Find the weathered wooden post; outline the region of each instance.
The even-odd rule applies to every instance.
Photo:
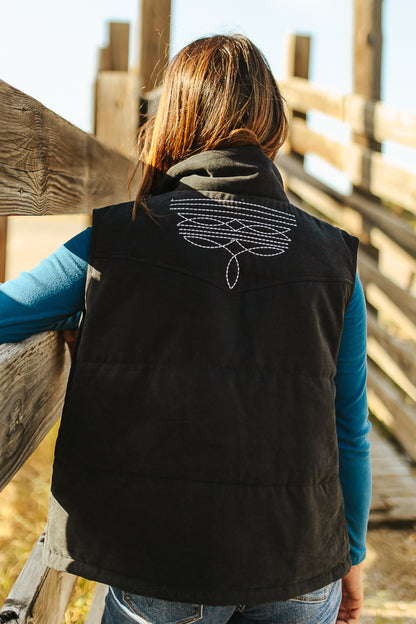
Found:
[[[353,63],[353,94],[363,95],[367,101],[379,101],[381,97],[381,70],[382,48],[382,0],[354,0],[354,40]],[[367,106],[365,112],[365,130],[363,134],[354,133],[353,141],[366,148],[380,152],[381,144],[373,138],[374,132],[374,107]],[[363,187],[369,190],[371,178],[371,153],[362,156],[362,175]],[[360,184],[354,188],[361,189]]]
[[[103,143],[129,157],[133,151],[138,124],[139,98],[139,82],[136,73],[129,70],[129,42],[130,24],[113,22],[109,24],[109,42],[107,46],[100,50],[99,68],[96,83],[94,133]]]
[[[144,92],[148,92],[159,86],[163,80],[163,75],[169,60],[170,30],[171,0],[141,0],[141,24],[139,58],[139,75],[141,79]]]
[[[288,81],[294,77],[309,79],[310,50],[311,40],[311,36],[303,35],[291,34],[288,41],[287,66],[286,72]],[[293,150],[290,140],[290,133],[285,146],[284,152],[293,155],[299,162],[303,163],[304,156]],[[306,120],[306,113],[294,110],[290,114],[289,122],[295,118]]]

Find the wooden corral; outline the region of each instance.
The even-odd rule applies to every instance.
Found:
[[[297,204],[361,237],[359,269],[368,304],[369,364],[369,403],[372,413],[386,425],[411,458],[416,461],[416,233],[412,223],[416,210],[416,176],[386,162],[380,149],[384,140],[393,140],[416,150],[416,117],[393,110],[378,101],[376,91],[361,93],[357,76],[357,93],[350,95],[328,93],[308,81],[310,40],[306,37],[291,39],[287,78],[279,82],[290,109],[291,129],[287,147],[276,161],[285,178],[289,197]],[[101,52],[96,87],[95,137],[86,134],[9,85],[0,82],[0,112],[6,128],[0,154],[0,178],[4,186],[0,201],[0,242],[6,240],[7,214],[50,214],[87,211],[128,198],[127,180],[134,163],[130,158],[142,112],[154,113],[161,89],[148,90],[160,81],[162,74],[156,72],[157,82],[149,83],[149,67],[165,67],[170,1],[154,0],[143,3],[142,25],[152,22],[158,14],[163,16],[159,28],[147,29],[158,39],[142,50],[151,56],[141,61],[142,73],[128,69],[128,24],[111,25],[109,45]],[[60,335],[45,332],[16,345],[0,345],[0,488],[6,485],[59,416],[70,359]],[[60,624],[76,578],[44,567],[41,561],[42,535],[0,613],[0,621],[40,624]],[[372,521],[416,519],[415,480],[402,458],[374,431],[373,471],[375,476]],[[303,156],[314,153],[348,174],[353,187],[351,195],[343,196],[304,171]],[[318,111],[349,124],[355,142],[344,146],[313,131],[308,124],[308,113]],[[377,72],[379,50],[365,50],[357,38],[354,52],[367,72]],[[95,598],[86,623],[99,623],[106,587],[97,584]],[[377,20],[367,23],[375,10],[361,18],[374,35],[370,39],[376,47],[382,43],[377,34]],[[367,3],[356,2],[357,12]],[[0,261],[0,278],[5,264]],[[114,132],[114,118],[119,131]]]
[[[346,229],[360,238],[359,274],[364,286],[368,307],[368,392],[370,409],[391,431],[412,459],[416,461],[416,291],[416,231],[413,224],[416,211],[416,175],[389,163],[377,147],[387,139],[416,149],[416,116],[396,111],[379,102],[366,100],[360,95],[347,95],[328,93],[309,83],[306,79],[289,76],[279,84],[290,108],[306,114],[317,111],[348,123],[355,136],[365,133],[376,142],[376,151],[360,144],[342,145],[310,129],[306,120],[293,117],[289,137],[291,149],[296,153],[282,154],[277,161],[285,179],[289,196],[297,204],[325,219]],[[347,174],[354,187],[347,197],[335,191],[305,172],[297,158],[297,154],[315,154]]]

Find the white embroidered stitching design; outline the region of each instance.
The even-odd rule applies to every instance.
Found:
[[[182,219],[178,224],[179,232],[185,240],[196,246],[204,248],[224,248],[231,256],[227,264],[225,277],[230,290],[235,287],[240,275],[239,255],[246,252],[259,256],[275,256],[283,253],[288,249],[291,239],[285,234],[297,226],[294,215],[272,208],[253,203],[224,199],[171,199],[170,210],[176,210]],[[234,271],[234,279],[230,275]]]

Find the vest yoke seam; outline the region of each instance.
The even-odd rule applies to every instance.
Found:
[[[143,264],[191,276],[196,279],[212,285],[218,289],[226,292],[230,292],[229,290],[208,279],[179,267],[169,265],[162,263],[155,262],[133,256],[121,254],[107,254],[100,252],[96,252],[90,262],[90,265],[95,259],[116,260],[127,260],[134,263]],[[325,282],[344,283],[352,285],[355,282],[351,278],[342,276],[327,276],[305,275],[301,277],[291,278],[280,280],[274,280],[270,283],[244,288],[234,291],[238,293],[243,293],[256,290],[266,289],[278,285],[283,285],[292,283],[307,282]]]

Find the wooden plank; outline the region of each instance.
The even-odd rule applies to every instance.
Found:
[[[99,60],[99,71],[128,71],[129,65],[129,50],[130,24],[127,22],[111,22],[108,24],[109,34],[109,43],[105,47],[100,49]]]
[[[98,139],[109,147],[118,151],[131,159],[135,147],[139,112],[139,82],[137,76],[132,72],[108,71],[102,71],[98,73],[96,89],[96,108],[95,133]]]
[[[397,333],[399,334],[401,339],[408,339],[416,341],[416,326],[393,300],[374,283],[365,284],[365,294],[368,303],[378,310],[379,316],[383,319],[383,323],[388,324],[393,324]]]
[[[294,77],[302,78],[307,80],[309,76],[310,54],[311,37],[307,35],[290,34],[288,41],[287,66],[286,68],[287,76],[291,78]]]
[[[97,582],[94,593],[93,601],[87,615],[85,622],[85,624],[100,624],[105,604],[105,598],[108,591],[108,586]]]
[[[367,301],[383,314],[391,318],[399,329],[404,339],[416,339],[416,298],[402,289],[385,276],[379,272],[376,262],[369,257],[365,252],[360,251],[358,259],[359,263],[360,275],[363,283]]]
[[[42,561],[42,555],[44,540],[44,534],[41,535],[0,612],[0,622],[7,622],[11,621],[15,624],[61,624],[75,584],[77,577],[71,574],[63,572],[58,572],[45,566]]]
[[[356,191],[347,198],[305,172],[302,166],[289,156],[280,154],[276,161],[284,176],[288,187],[304,200],[330,219],[342,226],[354,228],[349,222],[355,223],[355,227],[352,232],[368,238],[368,233],[360,232],[362,221],[354,217],[354,213],[364,218],[367,223],[365,227],[366,231],[373,226],[379,228],[393,241],[404,249],[409,256],[416,259],[416,231],[402,219],[393,214],[389,213],[381,206],[370,198]],[[337,221],[344,212],[344,208],[349,208],[352,212],[345,222],[341,220]]]
[[[395,284],[390,279],[379,272],[377,265],[365,252],[361,251],[358,256],[359,267],[367,298],[370,299],[370,292],[378,298],[380,297],[375,293],[381,292],[384,296],[379,306],[371,302],[374,307],[382,311],[386,306],[392,309],[391,315],[407,334],[414,338],[416,330],[416,298],[411,295]],[[386,303],[388,299],[398,311],[397,313]]]
[[[0,490],[8,483],[48,432],[60,415],[64,397],[69,366],[69,356],[62,337],[56,333],[49,332],[35,335],[20,343],[0,345]]]
[[[129,48],[130,26],[129,22],[110,22],[109,27],[109,42],[111,65],[111,70],[116,71],[128,71],[129,67]]]
[[[0,281],[1,283],[5,281],[6,269],[6,261],[7,239],[7,217],[3,216],[0,216]]]
[[[377,426],[373,426],[370,434],[372,478],[372,496],[370,514],[370,524],[381,522],[416,521],[416,477],[412,473],[409,463],[403,456],[382,433]]]
[[[368,401],[369,407],[373,414],[382,422],[383,422],[400,443],[413,460],[416,460],[416,412],[415,408],[410,406],[405,403],[400,394],[386,377],[375,368],[373,364],[369,361],[368,370]]]
[[[382,48],[382,0],[354,0],[354,32],[353,87],[354,93],[364,96],[367,100],[373,100],[377,101],[381,99],[381,70]],[[381,151],[381,144],[370,137],[374,136],[373,124],[373,117],[368,113],[366,121],[366,126],[364,134],[354,133],[354,142],[375,151]],[[363,162],[364,168],[367,163]]]
[[[403,456],[379,430],[374,425],[370,433],[371,451],[371,466],[373,486],[372,490],[370,514],[370,524],[381,522],[395,522],[400,521],[413,522],[416,518],[416,478],[412,472],[409,463]]]
[[[410,325],[416,327],[416,298],[406,292],[395,284],[390,279],[379,273],[377,263],[370,258],[366,253],[361,251],[359,254],[359,260],[360,276],[362,277],[364,284],[374,283],[400,309],[402,313],[400,319],[404,316],[408,319]]]
[[[369,310],[367,317],[367,326],[368,336],[376,340],[379,345],[386,351],[395,363],[414,387],[416,384],[416,351],[414,347],[412,349],[409,344],[405,343],[390,335],[385,329],[381,327],[373,313]]]
[[[331,222],[357,236],[363,241],[368,242],[369,238],[368,233],[365,228],[364,220],[361,214],[333,196],[301,177],[286,175],[286,171],[282,170],[283,177],[290,190],[288,191],[289,197],[294,204],[299,204],[298,200],[292,196],[294,194],[309,206],[323,219]]]
[[[371,101],[360,95],[346,95],[324,90],[305,79],[299,78],[290,78],[279,81],[279,86],[290,108],[306,113],[314,110],[333,117],[348,124],[356,134],[367,134],[379,142],[390,140],[412,148],[416,148],[416,115],[400,111],[378,101]]]
[[[129,160],[106,147],[90,135],[80,130],[48,109],[32,98],[0,80],[0,115],[2,122],[0,137],[0,181],[2,188],[0,199],[0,215],[58,214],[76,212],[89,212],[92,208],[128,200],[128,187]]]
[[[347,174],[353,184],[379,197],[398,204],[410,212],[416,215],[416,175],[395,166],[387,162],[382,155],[364,148],[359,145],[343,145],[310,129],[305,122],[295,118],[291,123],[290,140],[294,150],[301,154],[314,153]]]
[[[416,386],[413,385],[408,378],[395,361],[389,352],[373,337],[369,335],[367,349],[368,356],[376,363],[378,367],[384,371],[388,377],[398,385],[404,392],[408,394],[411,399],[416,402]]]
[[[170,30],[171,6],[171,0],[141,0],[140,4],[141,12],[141,26],[140,41],[139,64],[139,73],[143,86],[145,92],[150,91],[161,84],[164,72],[169,60]]]
[[[294,77],[289,75],[287,79],[278,81],[279,87],[290,109],[297,110],[306,113],[313,111],[318,111],[343,121],[343,116],[345,97],[341,94],[321,89],[306,78]]]
[[[362,96],[356,95],[345,97],[344,103],[342,119],[349,124],[354,132],[358,134],[365,134],[373,138],[379,142],[390,140],[412,148],[416,148],[416,115],[402,112],[386,105],[380,102],[370,101]]]
[[[294,34],[290,34],[288,42],[287,57],[287,66],[286,71],[289,78],[297,77],[308,80],[309,75],[310,51],[311,37]],[[289,133],[288,137],[283,147],[284,153],[291,153],[293,157],[297,159],[299,163],[303,163],[304,159],[303,154],[294,149],[291,139],[291,134]],[[288,119],[290,129],[292,120],[296,118],[306,120],[306,113],[298,110],[294,106],[289,112]]]
[[[376,227],[371,230],[370,239],[371,243],[378,251],[378,264],[380,272],[388,277],[403,289],[412,292],[412,285],[416,272],[416,259],[405,251],[393,241],[382,231]]]

